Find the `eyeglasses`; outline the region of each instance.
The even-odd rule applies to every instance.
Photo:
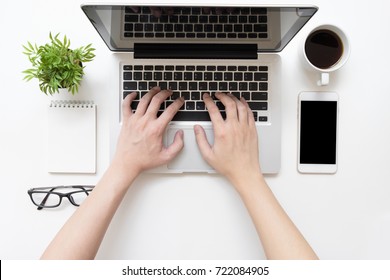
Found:
[[[83,186],[80,185],[76,186],[61,186],[51,187],[33,188],[27,191],[33,203],[38,206],[37,210],[40,210],[44,208],[53,208],[58,207],[61,203],[63,197],[67,197],[72,205],[79,206],[89,194],[93,190],[94,186]]]

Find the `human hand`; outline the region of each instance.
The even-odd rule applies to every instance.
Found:
[[[180,98],[176,100],[157,118],[157,113],[161,105],[173,92],[166,90],[161,91],[160,87],[154,87],[141,99],[134,114],[130,107],[131,103],[136,97],[135,91],[127,96],[123,102],[123,122],[117,145],[117,149],[114,158],[114,162],[119,164],[124,172],[129,172],[132,170],[137,175],[143,171],[168,163],[171,160],[180,152],[184,145],[183,138],[183,131],[179,130],[176,134],[173,143],[166,148],[163,143],[163,135],[168,124],[183,104],[184,100]]]
[[[216,97],[225,105],[226,115],[226,120],[223,119],[216,105],[212,99],[208,94],[204,94],[203,98],[210,115],[214,131],[214,143],[211,147],[206,137],[204,129],[199,124],[194,127],[197,142],[203,158],[217,171],[228,178],[235,186],[242,179],[252,175],[260,173],[260,165],[258,157],[258,144],[257,133],[253,113],[244,99],[239,100],[231,94],[226,94],[217,92]]]

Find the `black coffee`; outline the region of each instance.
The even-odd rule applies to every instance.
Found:
[[[326,29],[322,29],[316,31],[309,35],[305,43],[305,52],[308,59],[313,65],[319,68],[323,69],[327,69],[331,67],[337,63],[340,59],[342,55],[343,51],[343,47],[342,42],[338,35],[332,31]]]

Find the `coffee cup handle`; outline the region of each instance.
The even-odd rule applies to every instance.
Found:
[[[324,86],[329,84],[329,73],[321,73],[320,76],[320,78],[317,84],[320,86]]]

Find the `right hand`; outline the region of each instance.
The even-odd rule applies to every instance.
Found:
[[[226,115],[226,120],[223,119],[216,105],[212,99],[208,94],[204,94],[203,98],[210,115],[214,131],[214,143],[211,147],[206,137],[204,129],[199,124],[194,127],[197,142],[202,155],[206,162],[213,167],[216,171],[225,176],[236,186],[239,181],[254,175],[262,174],[260,169],[257,132],[252,111],[244,99],[239,100],[231,94],[226,94],[217,92],[216,97],[225,105]]]

